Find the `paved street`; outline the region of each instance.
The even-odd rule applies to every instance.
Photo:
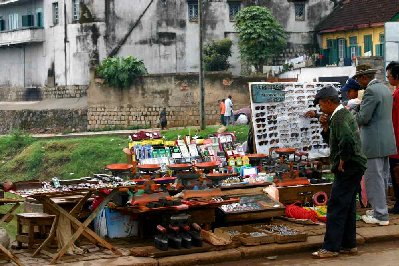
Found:
[[[339,257],[331,259],[314,259],[311,257],[309,252],[296,253],[288,255],[273,256],[266,258],[259,259],[245,260],[234,262],[229,262],[217,264],[208,264],[208,266],[240,266],[249,265],[253,266],[276,265],[321,265],[325,266],[334,265],[349,265],[353,266],[360,265],[364,266],[367,265],[384,266],[399,265],[399,240],[394,241],[374,243],[363,245],[359,247],[359,255],[355,256],[342,255]]]

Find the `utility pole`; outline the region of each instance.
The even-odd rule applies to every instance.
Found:
[[[199,106],[200,114],[200,127],[202,130],[206,128],[205,121],[205,97],[204,76],[203,55],[203,0],[198,0],[198,9],[199,31],[199,77],[200,99],[200,108]]]

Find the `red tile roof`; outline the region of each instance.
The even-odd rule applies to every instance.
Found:
[[[320,33],[327,32],[343,31],[362,28],[375,27],[384,25],[384,23],[391,20],[399,11],[399,0],[344,0],[341,6],[339,6],[316,27]]]

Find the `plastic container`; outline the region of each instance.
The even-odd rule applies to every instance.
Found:
[[[133,219],[131,215],[127,215],[115,210],[108,208],[104,208],[98,215],[94,220],[94,224],[96,231],[101,237],[116,238],[121,238],[133,236],[138,236],[138,221]]]

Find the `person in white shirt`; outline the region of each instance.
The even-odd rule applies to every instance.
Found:
[[[225,101],[225,115],[224,113],[225,125],[227,126],[234,123],[234,119],[233,108],[232,97],[230,94],[227,99]]]

